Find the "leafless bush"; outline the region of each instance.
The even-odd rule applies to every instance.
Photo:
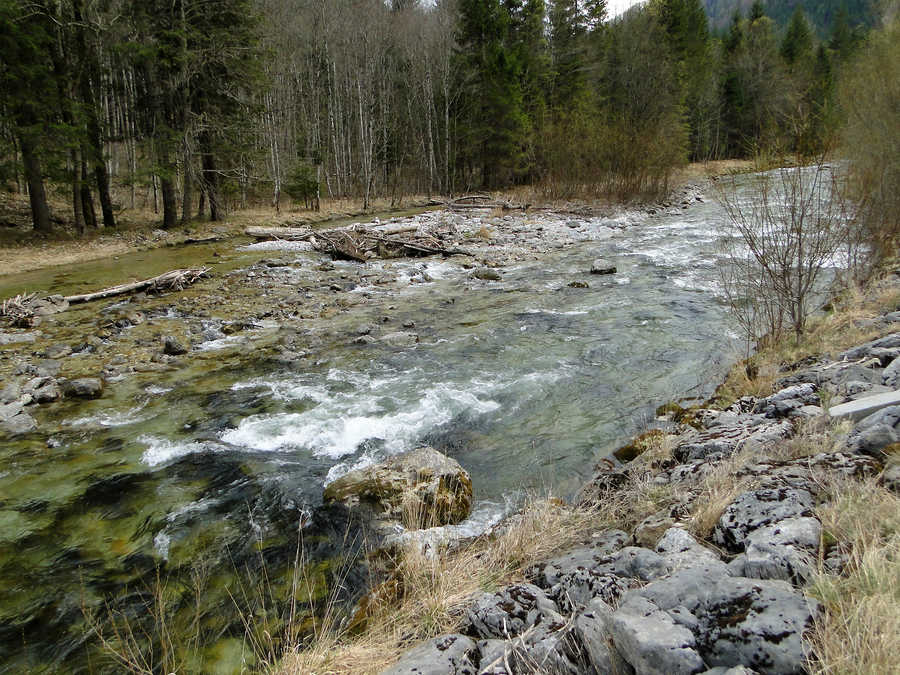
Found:
[[[843,197],[842,173],[823,161],[812,166],[783,168],[756,175],[747,188],[736,177],[720,180],[718,196],[738,236],[727,238],[724,245],[727,263],[720,268],[724,289],[738,321],[748,341],[777,340],[790,328],[799,337],[805,331],[808,315],[817,308],[817,299],[827,279],[826,271],[840,264],[845,266],[860,256],[860,243],[854,235],[855,228],[852,205]]]

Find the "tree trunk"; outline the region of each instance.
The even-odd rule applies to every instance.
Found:
[[[216,167],[215,158],[211,150],[211,142],[207,134],[205,133],[201,136],[202,158],[202,168],[204,183],[209,204],[210,216],[210,221],[218,221],[222,218],[220,197],[218,187],[219,178]]]
[[[184,158],[182,200],[182,213],[181,224],[187,224],[191,217],[191,210],[193,198],[193,183],[191,173],[191,159],[189,150],[185,149]]]
[[[81,176],[81,167],[82,161],[80,148],[73,148],[70,153],[70,161],[72,165],[72,201],[74,226],[77,233],[83,234],[85,230],[85,224],[83,204],[83,194]]]
[[[96,229],[97,225],[97,220],[89,180],[89,172],[87,162],[82,159],[81,168],[81,179],[80,183],[81,195],[81,200],[85,224],[88,228]]]
[[[47,202],[41,171],[40,160],[37,156],[33,139],[24,133],[20,137],[20,149],[22,154],[25,177],[28,188],[34,231],[49,232],[51,228],[49,208]]]
[[[171,177],[160,177],[160,183],[162,195],[163,207],[163,229],[169,230],[176,225],[177,217],[177,209],[175,185]]]
[[[197,215],[197,219],[203,219],[205,215],[206,207],[206,195],[205,190],[201,190],[200,192],[198,208]]]

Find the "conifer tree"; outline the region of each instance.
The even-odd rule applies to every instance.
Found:
[[[812,56],[813,48],[812,33],[801,5],[797,5],[792,17],[781,46],[781,54],[787,63],[793,66],[796,62],[805,60]]]
[[[459,4],[460,20],[458,39],[459,50],[458,55],[459,70],[463,79],[461,86],[464,92],[460,144],[461,160],[472,170],[477,170],[482,185],[491,188],[506,185],[522,174],[526,164],[525,149],[528,121],[524,112],[520,73],[521,69],[515,50],[510,47],[510,14],[499,0],[462,0]]]
[[[4,102],[2,106],[16,137],[21,155],[29,196],[34,230],[45,232],[51,229],[50,214],[44,183],[43,160],[54,114],[58,105],[58,91],[50,57],[53,46],[53,23],[42,5],[27,8],[14,0],[0,0],[0,68],[0,92]]]

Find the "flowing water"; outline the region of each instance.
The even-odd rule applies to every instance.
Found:
[[[281,363],[262,347],[279,339],[279,325],[264,321],[248,334],[210,340],[193,353],[188,368],[115,382],[101,400],[57,404],[40,420],[42,432],[0,446],[0,672],[98,672],[113,668],[90,647],[114,610],[141,626],[150,619],[138,607],[157,592],[175,607],[170,630],[188,633],[199,625],[205,672],[233,672],[237,663],[252,661],[241,641],[244,629],[237,615],[238,577],[261,579],[263,563],[272,595],[287,594],[298,528],[319,507],[324,484],[349,469],[427,443],[454,457],[471,473],[476,497],[473,526],[496,518],[528,491],[570,497],[590,474],[594,464],[652,421],[656,406],[679,397],[705,397],[736,356],[731,324],[718,286],[719,239],[725,215],[710,199],[653,215],[626,213],[614,222],[598,218],[579,222],[584,241],[505,268],[501,282],[474,281],[455,259],[393,264],[395,275],[428,273],[430,280],[390,292],[363,285],[349,293],[366,294],[365,302],[329,321],[327,333],[301,362]],[[328,577],[330,560],[340,556],[341,524],[320,513],[305,540],[315,573]],[[420,337],[411,347],[353,343],[361,325],[385,326],[385,316],[393,330],[409,330]],[[276,273],[298,287],[316,278],[317,254],[298,254]],[[617,262],[616,275],[587,276],[592,260],[601,256]],[[230,260],[231,268],[251,263],[261,255],[243,252]],[[590,288],[568,287],[572,280],[588,280]],[[194,600],[200,605],[198,622],[192,623]],[[338,269],[354,270],[355,263],[336,263]]]

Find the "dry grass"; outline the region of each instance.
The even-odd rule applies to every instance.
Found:
[[[850,557],[843,576],[820,572],[811,580],[808,591],[824,605],[825,611],[816,625],[812,638],[815,654],[810,671],[824,674],[871,674],[896,673],[900,646],[900,497],[871,481],[847,481],[832,484],[830,499],[818,512],[828,538],[849,545]]]
[[[279,213],[270,207],[254,207],[227,213],[222,221],[193,220],[184,227],[180,224],[173,229],[171,236],[158,241],[148,240],[146,235],[161,226],[162,216],[145,205],[123,210],[118,216],[118,228],[112,232],[101,229],[90,231],[80,236],[73,234],[67,222],[55,223],[56,231],[48,236],[31,232],[28,218],[18,218],[25,224],[0,233],[0,274],[23,272],[49,267],[85,262],[129,253],[149,246],[164,245],[189,230],[193,237],[213,234],[235,236],[251,225],[301,225],[368,217],[382,214],[401,213],[406,210],[422,207],[428,203],[428,197],[418,195],[405,197],[402,203],[394,203],[388,198],[371,200],[368,211],[362,209],[362,199],[322,199],[320,211],[296,210],[284,205]],[[8,194],[0,206],[0,215],[13,211],[27,211],[27,198]],[[54,214],[68,217],[67,202],[54,201],[51,205]]]
[[[758,459],[757,453],[750,451],[739,451],[729,458],[720,462],[707,474],[703,478],[699,486],[699,494],[695,499],[687,525],[687,529],[698,538],[705,539],[709,537],[725,509],[742,493],[752,488],[754,480],[736,475],[739,471],[753,461]]]
[[[866,320],[875,318],[900,306],[900,286],[876,281],[865,289],[851,287],[835,300],[830,311],[810,319],[807,330],[799,341],[791,335],[773,345],[766,345],[750,358],[738,363],[731,369],[716,395],[720,404],[727,405],[741,396],[766,396],[772,393],[776,380],[786,374],[782,368],[810,356],[827,355],[834,357],[841,351],[891,332],[891,327],[868,325]]]
[[[344,624],[334,623],[307,646],[287,654],[272,671],[283,674],[344,673],[377,673],[391,664],[401,652],[418,642],[457,629],[472,596],[481,591],[490,591],[522,579],[529,566],[590,536],[596,528],[605,529],[604,512],[569,507],[552,498],[532,502],[495,537],[478,541],[458,552],[427,554],[412,546],[399,554],[395,562],[396,570],[391,580],[375,591],[377,598],[369,603],[364,631],[354,633]]]

